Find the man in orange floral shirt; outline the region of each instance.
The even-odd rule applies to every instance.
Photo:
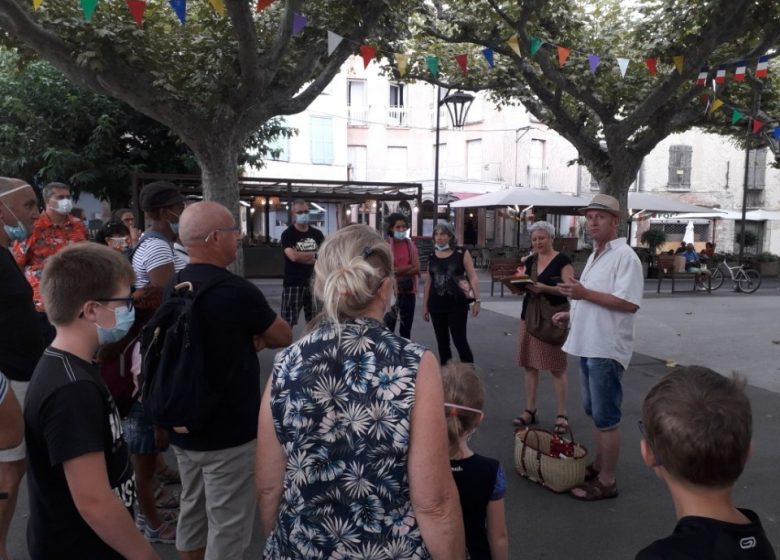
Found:
[[[82,222],[69,214],[73,206],[69,187],[62,183],[52,182],[43,187],[43,197],[46,206],[45,211],[35,223],[31,235],[24,241],[14,243],[12,250],[15,259],[33,289],[33,297],[37,311],[44,311],[39,290],[40,279],[46,259],[58,252],[68,244],[87,240],[88,236],[86,228]]]

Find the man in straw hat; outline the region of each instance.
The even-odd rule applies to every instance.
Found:
[[[572,300],[570,312],[556,314],[552,319],[560,324],[569,323],[570,333],[562,350],[580,357],[583,408],[593,421],[596,446],[596,458],[587,468],[585,484],[571,490],[573,498],[590,501],[616,497],[618,493],[615,475],[619,454],[622,393],[621,378],[630,361],[633,349],[635,315],[641,304],[644,284],[640,260],[624,238],[618,238],[618,224],[622,214],[618,201],[610,196],[597,193],[587,207],[579,211],[585,215],[589,235],[593,238],[594,248],[579,281],[573,280],[558,285],[562,293]]]

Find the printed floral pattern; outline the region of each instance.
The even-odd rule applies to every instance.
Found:
[[[279,353],[272,374],[271,404],[276,433],[288,456],[283,492],[276,527],[266,543],[264,557],[283,560],[304,558],[329,560],[345,559],[423,559],[428,558],[409,500],[407,468],[411,411],[415,402],[415,384],[418,366],[425,348],[393,334],[380,323],[370,319],[355,319],[344,324],[340,338],[332,324],[325,322],[294,345]]]

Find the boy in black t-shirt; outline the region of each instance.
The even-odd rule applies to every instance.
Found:
[[[707,368],[693,366],[674,370],[649,391],[643,405],[641,453],[645,463],[665,482],[672,496],[679,522],[672,535],[653,543],[638,554],[636,560],[686,559],[717,560],[774,560],[776,556],[756,514],[751,510],[735,508],[732,501],[732,489],[748,458],[752,434],[751,405],[743,389],[743,382],[726,378]]]
[[[154,559],[159,557],[135,527],[131,514],[134,497],[134,480],[116,406],[92,359],[100,345],[121,339],[134,321],[131,294],[134,273],[126,257],[108,247],[90,243],[79,243],[68,247],[49,259],[42,278],[41,291],[49,318],[57,329],[56,337],[39,362],[33,374],[26,397],[25,418],[29,467],[28,478],[30,513],[27,538],[31,558],[51,560],[71,558],[111,559],[115,558]]]

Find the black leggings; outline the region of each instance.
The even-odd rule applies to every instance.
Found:
[[[398,294],[396,304],[386,314],[383,321],[389,330],[394,331],[400,315],[400,322],[399,333],[401,337],[411,339],[411,331],[415,308],[416,300],[416,293],[408,293],[406,294]]]
[[[436,337],[440,361],[443,366],[453,357],[450,347],[450,335],[457,351],[461,362],[466,363],[474,363],[473,355],[467,340],[467,320],[469,310],[468,306],[458,306],[449,311],[440,313],[430,313]]]

